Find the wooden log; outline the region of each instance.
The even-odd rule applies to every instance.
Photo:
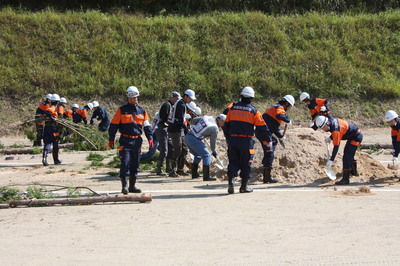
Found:
[[[32,154],[34,153],[34,149],[33,147],[31,148],[5,148],[0,150],[1,153],[8,154]],[[75,145],[72,143],[67,143],[63,144],[59,144],[59,148],[71,148]]]
[[[133,195],[127,194],[129,195],[101,196],[90,197],[68,198],[42,199],[15,200],[12,200],[8,203],[10,207],[27,206],[27,207],[38,206],[64,205],[89,205],[94,203],[115,202],[132,202],[137,201],[141,203],[148,202],[152,201],[152,197],[151,194],[147,194],[141,193],[143,194]]]
[[[5,209],[9,208],[9,204],[0,204],[0,209]]]
[[[376,144],[370,143],[361,143],[360,148],[363,149],[393,149],[393,145],[391,144],[382,144],[374,143]]]

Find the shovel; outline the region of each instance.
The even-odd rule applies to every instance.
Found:
[[[286,148],[285,145],[284,141],[280,138],[278,138],[278,140],[280,144],[284,149]],[[282,139],[285,135],[287,130],[287,124],[288,126],[287,122],[284,127],[283,133],[282,135]]]
[[[215,165],[218,169],[223,170],[227,168],[228,164],[225,160],[222,159],[221,161],[218,156],[216,157],[217,163],[216,161]],[[211,150],[211,148],[209,143],[205,138],[204,142],[206,143],[208,149]]]
[[[336,174],[329,168],[324,168],[324,170],[328,177],[332,180],[336,180]],[[327,144],[327,158],[329,161],[330,155],[329,146],[328,145],[330,144]]]

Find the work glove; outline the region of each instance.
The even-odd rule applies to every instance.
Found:
[[[216,158],[218,157],[218,153],[215,151],[213,151],[212,154],[213,157]]]
[[[398,157],[393,156],[392,160],[393,164],[396,164],[398,161]]]
[[[391,150],[390,153],[390,154],[394,156],[395,154],[395,150]]]
[[[287,123],[289,125],[287,126],[292,126],[292,120],[291,120]]]
[[[151,140],[148,140],[149,145],[149,149],[153,149],[155,144],[154,143],[153,139],[149,139]]]
[[[111,150],[112,149],[114,148],[114,141],[109,141],[108,146]]]
[[[314,125],[314,121],[311,120],[309,124],[309,126],[311,129]]]
[[[332,140],[331,141],[331,137],[328,137],[324,139],[325,143],[330,144]]]
[[[323,105],[320,109],[320,112],[325,112],[326,111],[326,107],[324,106]]]
[[[328,160],[327,164],[326,165],[329,170],[332,166],[333,164],[333,161],[332,160]]]
[[[286,138],[286,136],[282,136],[284,137],[280,138],[281,141],[285,142]]]

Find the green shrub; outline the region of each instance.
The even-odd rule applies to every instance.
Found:
[[[6,203],[11,200],[18,200],[22,199],[21,195],[19,190],[15,188],[5,187],[0,187],[0,203]]]

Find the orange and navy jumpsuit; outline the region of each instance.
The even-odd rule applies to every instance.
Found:
[[[128,175],[136,179],[138,170],[142,143],[142,132],[144,131],[147,138],[149,140],[153,139],[150,124],[148,120],[148,115],[144,108],[143,108],[138,105],[133,105],[128,103],[117,110],[112,120],[108,130],[109,134],[109,141],[114,141],[118,129],[121,135],[119,141],[120,145],[119,150],[119,154],[121,161],[120,174],[120,178],[124,178]]]
[[[64,112],[63,117],[66,118],[72,118],[73,116],[73,111],[72,110],[68,110]]]
[[[272,106],[267,109],[263,115],[263,118],[267,125],[271,133],[276,136],[272,136],[272,149],[268,150],[264,150],[264,156],[262,161],[264,168],[271,168],[274,160],[274,153],[279,140],[275,137],[282,138],[283,136],[279,128],[282,122],[290,123],[290,118],[288,117],[284,108],[281,104],[277,104]]]
[[[322,115],[327,117],[330,123],[333,119],[333,117],[328,107],[329,103],[329,99],[313,98],[315,99],[311,99],[310,103],[306,106],[309,110],[311,117],[312,121],[315,121],[316,117]],[[322,106],[325,106],[326,110],[323,112],[320,110]],[[315,124],[311,127],[315,130],[319,129],[318,128]]]
[[[44,123],[43,121],[39,121],[46,115],[46,110],[51,106],[49,102],[47,101],[43,101],[37,109],[35,114],[36,124],[36,129],[37,135],[35,143],[35,145],[41,146],[41,140],[43,139],[44,129]]]
[[[58,153],[59,149],[58,145],[59,141],[60,134],[58,130],[57,125],[56,118],[58,118],[58,115],[56,111],[56,106],[52,105],[45,111],[46,117],[44,128],[44,138],[43,136],[44,144],[44,151],[49,152],[50,152],[51,148],[51,145],[53,145],[53,153]]]
[[[392,143],[394,151],[394,152],[393,156],[397,158],[400,152],[400,120],[397,120],[396,124],[395,125],[391,127],[391,133]]]
[[[221,113],[227,115],[228,111],[231,109],[234,104],[234,102],[232,102],[224,109],[225,110]],[[229,131],[228,133],[225,125],[225,123],[223,127],[222,126],[223,133],[225,137],[226,141],[229,137]]]
[[[79,123],[83,121],[85,125],[86,123],[87,125],[87,110],[83,108],[84,109],[76,109],[72,116],[74,124],[75,123]]]
[[[233,180],[237,175],[240,169],[240,175],[242,179],[249,179],[251,174],[251,169],[254,156],[254,144],[253,135],[255,134],[263,145],[267,145],[271,140],[271,135],[266,124],[262,118],[261,113],[254,106],[249,103],[242,102],[234,103],[228,112],[225,123],[227,131],[229,135],[228,142],[228,155],[229,161],[228,170],[229,184],[233,186]]]
[[[347,140],[344,150],[343,159],[343,170],[351,170],[352,163],[356,162],[354,159],[356,151],[358,147],[361,143],[363,138],[363,135],[358,127],[353,124],[340,119],[333,119],[329,127],[329,132],[332,132],[330,137],[334,146],[330,160],[334,161],[339,149],[339,147],[341,140]]]
[[[64,117],[65,109],[64,105],[61,103],[60,102],[57,106],[56,111],[57,111],[58,117]]]

